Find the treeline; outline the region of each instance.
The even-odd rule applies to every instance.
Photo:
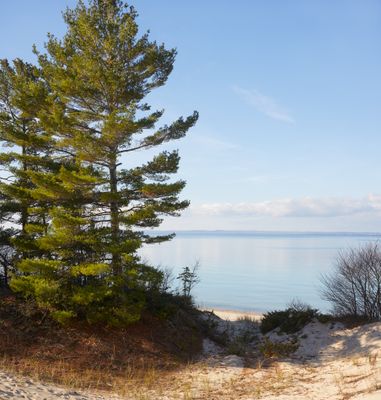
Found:
[[[156,129],[164,110],[152,111],[144,98],[154,89],[164,85],[172,70],[176,52],[150,40],[147,34],[138,35],[137,12],[120,0],[91,0],[87,6],[81,0],[75,9],[68,9],[63,15],[68,29],[62,40],[49,34],[43,54],[35,48],[36,66],[17,58],[12,63],[2,59],[0,66],[0,140],[2,145],[0,178],[1,258],[3,281],[8,279],[11,289],[50,311],[56,319],[62,321],[74,317],[85,318],[91,322],[106,322],[114,325],[127,323],[138,319],[146,301],[146,292],[160,287],[163,277],[162,273],[140,261],[136,251],[144,244],[169,240],[172,236],[151,236],[144,233],[145,229],[159,226],[162,216],[175,215],[188,206],[188,202],[179,200],[179,195],[185,184],[183,180],[169,180],[178,171],[179,159],[178,151],[161,151],[150,161],[135,167],[131,164],[129,153],[158,146],[184,136],[197,119],[197,113]]]

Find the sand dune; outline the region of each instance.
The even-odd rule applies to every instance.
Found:
[[[204,343],[204,354],[199,361],[176,373],[167,385],[148,390],[142,389],[139,395],[127,395],[124,399],[160,399],[164,400],[195,399],[247,400],[252,399],[277,400],[372,400],[381,399],[381,323],[375,323],[349,329],[338,323],[323,324],[315,320],[293,336],[272,332],[266,337],[273,342],[299,341],[299,349],[287,359],[258,361],[248,359],[230,354],[208,338]],[[100,393],[83,393],[34,382],[28,379],[0,372],[0,398],[5,400],[10,399],[40,399],[53,400],[58,399],[81,400],[122,399],[115,395]],[[226,332],[238,339],[248,332],[258,339],[259,332],[258,325],[250,321],[237,320],[237,314],[230,311],[218,312],[222,316],[228,315],[230,320],[224,320],[210,314],[206,316],[214,319],[221,332]]]

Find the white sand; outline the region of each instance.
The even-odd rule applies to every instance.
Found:
[[[170,382],[169,386],[142,391],[138,396],[123,397],[127,399],[140,399],[175,400],[182,399],[249,400],[259,399],[270,400],[381,400],[381,323],[370,324],[347,330],[340,324],[322,324],[316,321],[309,324],[295,336],[299,341],[300,345],[297,351],[288,359],[267,361],[263,364],[247,364],[243,358],[236,355],[226,355],[220,347],[209,339],[204,343],[205,355],[199,362],[177,372]],[[115,395],[83,394],[35,382],[6,373],[0,373],[0,399],[39,399],[54,400],[58,399],[83,400],[118,399]],[[251,334],[258,335],[258,324],[248,321],[227,321],[210,314],[206,314],[222,333],[228,333],[233,338],[239,339],[243,335]],[[271,341],[286,342],[293,338],[288,335],[281,335],[274,332],[267,335]],[[238,312],[222,311],[229,313],[229,317],[238,316]]]
[[[299,334],[300,347],[290,360],[285,360],[276,364],[283,377],[288,383],[282,392],[275,396],[270,394],[262,397],[266,399],[277,399],[282,400],[301,399],[330,399],[334,400],[355,399],[373,400],[381,399],[381,323],[370,324],[352,329],[345,329],[339,324],[322,324],[318,322],[309,323]]]
[[[34,400],[55,400],[59,399],[72,400],[96,400],[117,399],[117,396],[111,396],[104,397],[93,393],[87,394],[79,393],[78,391],[61,388],[51,385],[49,385],[20,376],[4,372],[0,372],[0,400],[6,400],[10,399],[15,400],[23,399]]]
[[[270,340],[276,342],[288,342],[295,336],[300,344],[298,350],[289,358],[246,368],[237,355],[232,365],[226,362],[220,348],[217,346],[213,355],[213,345],[206,343],[207,358],[201,366],[194,365],[189,370],[179,373],[177,378],[178,384],[161,399],[177,399],[182,398],[184,386],[189,389],[185,396],[196,399],[247,400],[257,399],[270,400],[381,400],[381,323],[370,324],[347,330],[340,323],[330,323],[324,324],[316,321],[307,325],[302,331],[295,335],[280,335],[274,332],[267,335]],[[238,312],[223,311],[229,313],[230,321],[219,321],[220,332],[229,332],[234,336],[244,333],[244,321],[234,321],[232,317],[237,316]],[[253,331],[256,327],[247,322],[247,327]]]

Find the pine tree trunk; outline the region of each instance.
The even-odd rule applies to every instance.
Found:
[[[119,242],[119,212],[117,196],[118,196],[117,177],[117,171],[116,162],[113,162],[110,166],[109,170],[110,174],[110,190],[112,197],[110,203],[111,230],[112,244],[116,246]],[[120,275],[122,272],[121,261],[121,257],[118,251],[113,250],[112,257],[112,267],[114,275]]]
[[[26,227],[28,220],[28,215],[27,204],[25,204],[25,201],[22,201],[21,208],[21,227],[22,235],[25,235],[26,231]],[[28,168],[27,163],[24,158],[22,164],[22,168],[24,172],[26,172]],[[22,145],[22,155],[25,156],[27,152],[26,151],[26,147]],[[25,182],[23,182],[23,186],[25,186]]]
[[[21,228],[21,235],[25,240],[26,234],[26,226],[28,222],[29,217],[28,212],[28,205],[24,198],[21,202],[21,214],[20,218]],[[25,158],[23,158],[22,164],[22,168],[25,173],[28,169],[28,166],[26,160],[25,162]],[[26,147],[24,144],[22,147],[22,156],[26,156],[27,152]],[[21,257],[22,259],[27,258],[27,252],[23,251],[21,253]],[[23,187],[24,187],[28,186],[24,179],[23,177],[21,183]],[[25,128],[24,131],[25,133]]]

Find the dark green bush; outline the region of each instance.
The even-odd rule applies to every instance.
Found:
[[[272,311],[264,314],[261,324],[261,332],[264,334],[273,330],[279,328],[281,332],[288,333],[295,333],[301,329],[313,319],[319,317],[319,311],[310,307],[306,305],[300,306],[292,306],[282,311]]]
[[[297,350],[299,346],[297,342],[293,342],[279,343],[273,342],[266,338],[263,344],[259,346],[259,349],[264,358],[280,358],[289,356]]]

